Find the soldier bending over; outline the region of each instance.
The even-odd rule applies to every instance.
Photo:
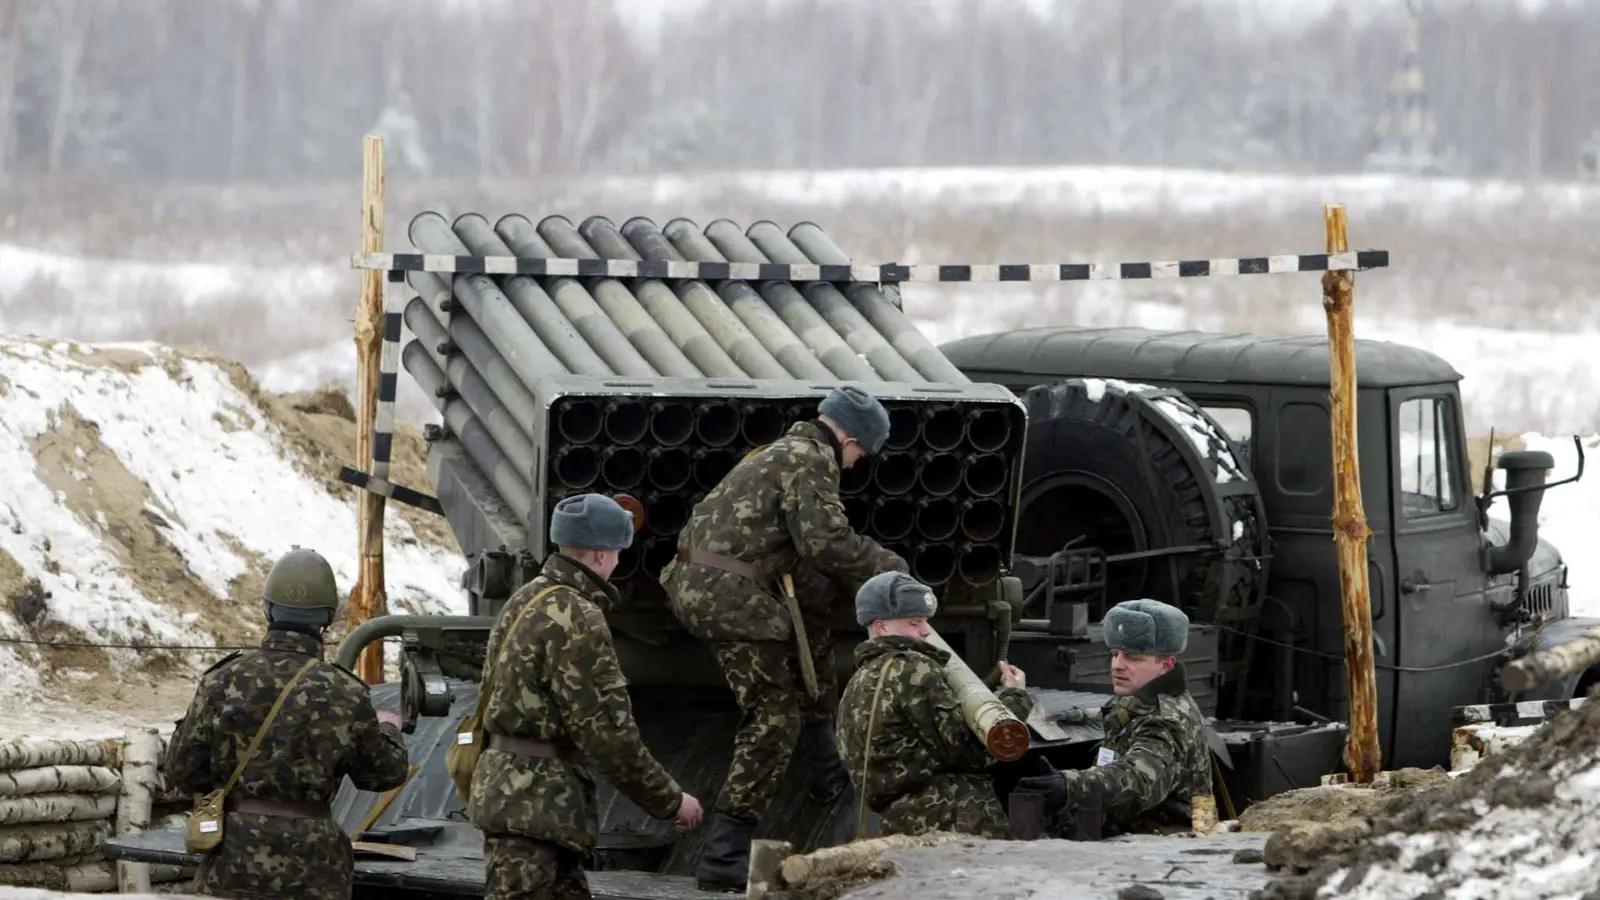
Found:
[[[1176,658],[1187,646],[1189,619],[1180,609],[1159,601],[1142,599],[1119,603],[1107,612],[1103,621],[1105,644],[1114,650],[1111,665],[1114,695],[1103,715],[1105,733],[1096,767],[1020,779],[1017,789],[1044,793],[1046,809],[1069,814],[1083,802],[1092,784],[1101,786],[1103,836],[1129,833],[1175,833],[1190,830],[1192,796],[1211,791],[1210,751],[1205,740],[1206,719],[1187,689],[1186,669]]]
[[[749,846],[756,824],[772,803],[798,739],[810,766],[810,794],[821,803],[833,800],[848,783],[835,750],[830,717],[820,711],[825,698],[808,698],[802,686],[794,630],[806,622],[793,622],[777,579],[784,573],[795,575],[814,614],[833,584],[848,585],[850,593],[878,571],[908,569],[904,559],[851,529],[838,494],[840,471],[881,450],[889,434],[889,416],[881,403],[857,387],[833,389],[820,403],[818,420],[795,423],[785,436],[749,454],[700,502],[678,540],[678,557],[663,570],[660,582],[672,599],[675,615],[690,634],[708,643],[742,713],[727,778],[715,805],[716,814],[695,874],[702,889],[745,889]],[[818,639],[811,648],[820,689],[833,690],[822,674],[834,663],[818,653],[828,642]]]
[[[882,817],[883,833],[915,834],[932,831],[950,831],[994,838],[1008,837],[1008,824],[987,768],[993,760],[964,719],[943,671],[949,653],[925,641],[937,602],[931,589],[907,575],[890,571],[868,580],[856,595],[857,621],[868,628],[870,639],[855,648],[857,667],[839,704],[838,747],[860,798]],[[1000,700],[1019,718],[1026,719],[1033,708],[1022,670],[1002,662]]]
[[[225,799],[222,842],[204,857],[193,884],[197,893],[220,898],[306,898],[310,900],[345,900],[351,896],[354,860],[349,838],[330,814],[329,805],[346,774],[359,789],[376,792],[401,787],[407,779],[407,755],[397,713],[373,711],[366,685],[350,671],[322,660],[324,634],[339,603],[334,573],[320,554],[297,547],[280,559],[269,575],[262,595],[269,627],[259,649],[232,653],[204,673],[185,718],[178,722],[163,766],[167,784],[200,796],[224,787],[237,770],[239,777]],[[241,759],[281,696],[283,701],[251,758]]]
[[[633,517],[611,498],[596,493],[562,499],[552,514],[548,540],[559,549],[547,558],[540,574],[508,599],[491,633],[486,658],[496,681],[483,709],[487,745],[472,774],[468,818],[485,834],[486,900],[590,897],[581,861],[597,844],[599,826],[592,769],[654,818],[675,818],[681,832],[699,825],[701,804],[682,789],[642,743],[604,612],[618,597],[607,579],[634,538]]]

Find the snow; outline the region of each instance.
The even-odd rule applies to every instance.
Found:
[[[149,516],[195,577],[225,604],[231,580],[246,572],[250,561],[240,550],[271,560],[298,544],[319,550],[333,566],[341,591],[351,590],[357,573],[354,502],[337,499],[295,468],[280,432],[219,365],[181,357],[158,345],[85,345],[0,338],[0,500],[0,547],[50,592],[49,617],[82,632],[85,640],[216,645],[216,639],[158,597],[142,593],[110,547],[103,513],[86,522],[42,482],[29,442],[58,426],[59,416],[69,409],[98,427],[100,441],[150,493]],[[422,545],[402,518],[389,515],[386,578],[391,607],[426,612],[459,612],[458,555]],[[19,662],[15,649],[0,643],[0,695],[27,693],[39,687],[37,672]],[[91,352],[114,350],[149,358],[133,371],[88,357]],[[0,608],[0,637],[31,637],[8,608]]]

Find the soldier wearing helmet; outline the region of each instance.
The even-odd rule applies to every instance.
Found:
[[[287,896],[317,900],[344,900],[351,896],[354,859],[349,837],[331,816],[329,804],[346,775],[360,789],[379,792],[402,786],[407,778],[407,755],[398,714],[374,711],[366,685],[348,670],[323,660],[323,632],[333,621],[339,598],[334,575],[324,557],[296,546],[270,571],[261,599],[268,626],[260,648],[231,654],[203,673],[193,701],[174,731],[163,766],[168,785],[198,796],[226,787],[238,770],[226,797],[222,840],[201,862],[194,885],[197,893],[224,898]],[[259,747],[245,759],[247,748],[259,732]],[[265,721],[276,704],[278,711],[269,724]]]
[[[796,422],[783,437],[749,454],[700,502],[679,537],[677,557],[663,570],[660,581],[672,601],[675,615],[690,634],[708,643],[742,713],[727,776],[696,873],[702,889],[744,890],[750,841],[759,819],[767,812],[797,744],[809,773],[809,793],[818,803],[830,803],[850,784],[835,747],[833,724],[838,695],[827,619],[841,596],[853,596],[861,584],[878,572],[909,570],[903,558],[851,528],[839,497],[840,472],[881,451],[890,433],[888,411],[862,388],[847,386],[832,390],[819,403],[817,420]],[[815,671],[817,696],[809,697],[802,684],[796,629],[805,630]],[[793,576],[802,621],[793,621],[778,582],[785,573]]]
[[[1191,829],[1193,798],[1211,793],[1212,782],[1205,716],[1188,690],[1186,669],[1177,658],[1187,647],[1189,620],[1179,608],[1152,599],[1138,599],[1116,604],[1103,617],[1104,642],[1112,652],[1111,667],[1113,697],[1102,713],[1105,733],[1094,768],[1022,778],[1016,789],[1044,794],[1047,810],[1070,814],[1088,795],[1092,786],[1102,792],[1102,829],[1105,836],[1128,833],[1177,833]]]

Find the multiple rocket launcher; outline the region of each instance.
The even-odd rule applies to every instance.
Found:
[[[891,415],[891,435],[883,454],[842,473],[841,494],[850,524],[905,556],[917,577],[945,593],[994,588],[1011,553],[1024,427],[1024,410],[1004,387],[972,384],[921,335],[878,285],[863,283],[719,282],[408,272],[416,294],[403,318],[416,339],[404,347],[401,363],[441,411],[446,429],[526,531],[528,551],[542,556],[549,507],[570,494],[598,491],[635,498],[646,516],[642,532],[613,577],[621,584],[652,580],[676,552],[676,537],[695,506],[745,454],[780,437],[796,421],[816,416],[817,401],[838,382],[857,382],[881,398]],[[601,216],[576,226],[556,215],[538,223],[510,214],[494,224],[471,212],[451,223],[429,211],[411,221],[410,236],[420,252],[434,254],[829,264],[849,261],[819,228],[806,222],[785,233],[766,221],[744,232],[722,219],[700,232],[682,218],[659,230],[646,219],[632,219],[619,229]]]

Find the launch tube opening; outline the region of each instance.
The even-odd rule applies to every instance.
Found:
[[[996,538],[1003,528],[1005,509],[999,501],[991,499],[983,499],[969,502],[961,517],[961,531],[968,538],[977,541],[987,541]]]
[[[602,430],[603,420],[602,411],[598,404],[585,400],[574,400],[566,402],[558,415],[557,426],[559,434],[566,440],[573,443],[587,443],[598,437]]]
[[[854,466],[842,471],[840,477],[840,494],[853,494],[861,492],[871,484],[874,470],[873,460],[869,458],[862,458],[856,462]]]
[[[783,434],[787,423],[784,411],[779,407],[768,405],[751,405],[745,409],[740,426],[741,434],[746,442],[759,446],[773,442]]]
[[[997,454],[982,454],[971,457],[967,460],[965,472],[965,483],[969,491],[980,496],[990,496],[1000,492],[1006,483],[1007,473],[1005,458]]]
[[[887,494],[896,495],[907,493],[915,483],[917,472],[916,460],[911,454],[903,453],[885,455],[875,467],[874,480],[881,491]]]
[[[872,527],[874,532],[884,540],[892,541],[904,537],[910,533],[913,527],[915,512],[915,508],[911,501],[897,498],[889,498],[881,501],[872,516]]]
[[[961,555],[958,568],[961,579],[970,585],[979,586],[991,583],[998,577],[1001,565],[1001,554],[995,546],[987,544],[981,544],[972,547]]]
[[[593,447],[583,446],[562,447],[557,453],[556,464],[556,474],[558,479],[564,486],[572,488],[586,488],[598,478],[600,473],[600,458],[598,453]]]
[[[917,512],[915,525],[918,533],[925,540],[942,541],[956,534],[959,522],[959,507],[955,501],[945,498],[922,501]]]
[[[646,508],[646,517],[647,527],[653,535],[664,536],[676,535],[687,524],[690,514],[690,506],[687,498],[681,495],[665,494],[658,494],[651,497]]]
[[[912,563],[913,575],[925,584],[932,586],[945,583],[954,575],[957,563],[955,551],[946,545],[937,543],[929,543],[921,546],[915,553]]]
[[[608,581],[622,581],[636,573],[640,567],[643,554],[643,542],[636,537],[634,544],[620,552],[617,565]]]
[[[965,435],[965,422],[961,411],[951,407],[940,407],[931,412],[922,427],[923,442],[932,450],[945,451],[953,449],[960,445]]]
[[[859,533],[866,531],[869,526],[874,508],[873,501],[868,497],[857,495],[843,498],[843,504],[847,518],[852,528]]]
[[[954,454],[940,453],[930,457],[923,463],[919,477],[920,487],[931,496],[943,496],[952,493],[960,486],[963,473],[962,460]]]
[[[642,403],[631,401],[614,401],[608,405],[604,419],[604,427],[607,437],[619,444],[633,444],[643,439],[648,430],[649,420],[648,410]]]
[[[676,551],[676,541],[671,538],[656,538],[647,540],[643,563],[645,571],[653,578],[658,577],[661,571],[674,558]]]
[[[697,452],[697,457],[694,464],[693,479],[700,488],[708,491],[714,488],[734,466],[737,460],[731,452],[724,450],[703,450]]]
[[[630,489],[640,484],[644,479],[646,468],[646,457],[643,451],[636,447],[624,446],[608,448],[603,452],[602,477],[607,486],[615,489],[624,490]]]
[[[966,428],[966,437],[969,444],[978,451],[989,452],[1001,449],[1009,439],[1011,430],[1010,421],[1003,410],[993,409],[976,411],[969,417]]]
[[[646,478],[654,488],[666,491],[678,490],[689,483],[693,469],[693,460],[689,451],[681,448],[653,448],[649,454]]]
[[[649,430],[654,440],[664,446],[672,447],[683,443],[690,438],[694,430],[694,411],[685,404],[662,403],[653,405],[651,412]]]
[[[722,403],[702,404],[696,411],[695,433],[704,444],[718,448],[732,442],[739,432],[740,418],[737,410],[731,405]]]
[[[889,408],[890,432],[884,446],[888,449],[895,450],[905,449],[915,443],[921,431],[920,417],[915,407],[901,407]]]

